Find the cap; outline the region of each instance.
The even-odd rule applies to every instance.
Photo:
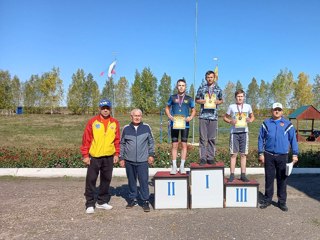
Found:
[[[277,103],[273,103],[272,108],[272,109],[279,108],[283,109],[283,107],[281,103],[275,102]]]
[[[103,98],[105,99],[101,99],[99,103],[99,107],[105,107],[103,106],[110,107],[111,109],[112,105],[112,104],[110,100]]]

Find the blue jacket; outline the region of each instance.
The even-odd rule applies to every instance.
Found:
[[[120,160],[124,160],[132,162],[139,163],[148,161],[148,156],[154,156],[155,151],[154,150],[154,139],[149,125],[141,122],[138,126],[137,131],[132,123],[125,126],[122,131],[120,143],[120,154],[119,156]]]
[[[274,120],[273,118],[267,119],[261,124],[258,140],[258,153],[262,153],[265,151],[275,154],[286,154],[290,151],[289,145],[291,146],[293,155],[298,155],[298,145],[296,137],[296,132],[294,127],[290,121],[282,117],[280,120]]]

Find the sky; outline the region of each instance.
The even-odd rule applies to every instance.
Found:
[[[287,69],[297,78],[301,71],[309,75],[309,82],[312,84],[316,75],[320,73],[320,0],[314,0],[219,0],[135,0],[67,0],[0,0],[0,70],[9,71],[12,78],[15,74],[23,82],[29,80],[31,75],[36,74],[40,75],[57,66],[60,70],[60,77],[63,81],[65,96],[72,81],[72,75],[79,69],[83,69],[86,74],[91,73],[98,84],[101,91],[107,79],[106,75],[100,76],[101,71],[106,71],[113,60],[117,59],[115,82],[121,77],[126,77],[131,86],[136,70],[140,72],[148,66],[159,82],[164,73],[171,76],[173,86],[179,78],[185,78],[189,87],[193,82],[197,90],[207,70],[213,70],[217,64],[219,68],[219,77],[218,84],[223,89],[229,81],[236,83],[238,79],[246,89],[254,76],[260,85],[261,80],[271,83],[280,71]]]

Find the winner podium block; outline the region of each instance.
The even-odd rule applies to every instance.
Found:
[[[250,180],[250,182],[244,182],[238,179],[236,179],[232,182],[227,182],[227,179],[224,179],[225,187],[225,207],[257,207],[258,205],[258,195],[259,183],[255,180]]]
[[[191,208],[223,208],[224,196],[224,185],[223,181],[224,177],[224,162],[218,162],[215,164],[210,164],[200,165],[197,163],[191,163],[190,167],[191,181],[190,192],[191,190]]]
[[[154,175],[155,187],[155,196],[154,209],[187,209],[189,204],[188,202],[189,196],[188,186],[189,176],[188,174],[183,174],[178,173],[175,175],[170,175],[170,172],[166,171],[159,171]]]

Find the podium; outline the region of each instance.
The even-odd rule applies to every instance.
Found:
[[[225,207],[257,207],[258,205],[258,199],[259,183],[255,180],[250,180],[250,182],[243,182],[239,179],[235,179],[234,181],[229,183],[225,177],[224,181],[225,187]]]
[[[218,162],[215,164],[210,164],[200,165],[197,163],[191,163],[190,168],[190,187],[191,201],[190,208],[223,208],[224,196],[224,181],[223,183],[224,175],[224,162]]]
[[[170,175],[170,172],[166,171],[159,171],[154,175],[155,189],[155,196],[154,209],[187,209],[189,205],[189,192],[188,188],[189,184],[189,174],[183,174],[178,173],[175,175]]]

